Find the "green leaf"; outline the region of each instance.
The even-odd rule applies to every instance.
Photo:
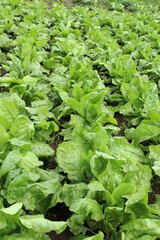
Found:
[[[100,205],[109,206],[113,205],[115,203],[112,196],[110,192],[106,190],[101,182],[97,181],[94,181],[89,184],[88,185],[89,190],[86,196],[86,198],[88,198],[96,200]]]
[[[124,196],[128,199],[127,202],[124,204],[128,205],[132,205],[141,201],[143,203],[147,205],[148,201],[148,192],[144,186],[140,187],[142,188],[139,188],[138,192],[134,193],[136,194],[127,195],[129,196],[125,195]]]
[[[13,169],[15,168],[17,163],[19,163],[22,157],[22,154],[20,152],[16,151],[10,151],[9,153],[3,162],[0,170],[0,177],[1,177],[12,170]]]
[[[1,208],[0,211],[0,230],[5,228],[8,227],[8,218],[12,219],[12,220],[15,218],[11,216],[17,215],[18,215],[18,214],[22,207],[22,203],[17,203],[15,204],[14,204],[11,206],[7,208]],[[12,225],[10,225],[11,230],[12,229]]]
[[[4,208],[0,209],[0,212],[2,212],[9,215],[14,215],[19,212],[19,211],[22,207],[22,203],[17,203],[15,204],[14,204],[7,208]]]
[[[109,146],[110,154],[114,156],[116,159],[123,160],[128,160],[132,162],[140,162],[140,163],[145,161],[145,156],[143,152],[140,148],[136,147],[132,144],[129,143],[126,138],[122,137],[113,137],[115,138],[111,138],[109,142]]]
[[[36,143],[32,143],[31,148],[32,152],[38,157],[40,158],[41,157],[50,157],[54,155],[54,151],[48,144],[41,142],[34,142]]]
[[[9,132],[10,137],[13,138],[17,138],[21,140],[28,141],[30,140],[34,132],[34,128],[33,124],[26,116],[20,115],[16,118],[16,119],[14,124],[12,126]]]
[[[63,199],[66,205],[69,206],[74,202],[72,201],[74,201],[83,197],[84,197],[88,190],[88,188],[86,184],[84,183],[80,183],[76,184],[64,184],[62,191],[63,197]]]
[[[70,125],[74,127],[78,126],[83,127],[84,121],[84,119],[83,118],[79,116],[74,114],[75,115],[71,114],[71,119],[69,123]]]
[[[84,240],[103,240],[104,238],[104,234],[101,232],[100,232],[94,236],[90,237],[89,237],[86,238],[85,236]]]
[[[157,161],[160,161],[160,154],[159,156],[160,150],[160,145],[152,145],[150,146],[149,147],[149,152],[150,150],[149,157],[150,158],[152,158]]]
[[[116,161],[113,157],[113,159],[110,159],[108,162],[106,170],[101,174],[98,177],[99,181],[102,182],[103,186],[111,193],[112,193],[114,189],[120,185],[120,184],[124,182],[123,175],[121,172],[121,163],[120,161]]]
[[[58,148],[57,149],[57,159],[58,165],[62,168],[64,172],[68,174],[68,176],[72,181],[76,181],[80,182],[83,181],[83,168],[85,168],[85,166],[83,164],[82,157],[81,159],[81,154],[83,150],[77,145],[73,143],[67,142],[63,142],[65,143],[60,144]]]
[[[31,75],[28,75],[26,76],[22,79],[23,83],[29,86],[29,90],[30,90],[34,87],[36,86],[38,79],[30,76]]]
[[[116,202],[117,202],[118,206],[122,207],[124,203],[124,199],[123,199],[124,197],[122,196],[129,195],[136,193],[136,186],[134,184],[130,183],[123,183],[117,187],[113,192],[112,195]]]
[[[17,186],[12,185],[12,183],[9,185],[8,190],[8,194],[7,199],[10,204],[15,203],[13,202],[21,201],[27,210],[31,210],[34,211],[39,205],[41,201],[47,198],[47,196],[52,194],[54,196],[59,196],[59,191],[61,191],[61,185],[58,179],[52,179],[52,180],[40,182],[32,183],[32,184],[27,182],[26,184],[19,183],[21,184]],[[49,203],[47,206],[48,209],[49,205]]]
[[[92,199],[82,198],[84,199],[79,199],[75,200],[73,204],[71,204],[70,210],[77,213],[83,213],[86,217],[90,217],[90,219],[92,219],[96,221],[98,221],[102,220],[104,216],[103,215],[101,206],[97,203],[98,202]]]
[[[137,239],[138,237],[142,237],[144,235],[148,235],[148,233],[152,236],[156,237],[160,237],[160,224],[159,220],[155,219],[135,219],[137,220],[133,220],[123,225],[121,229],[122,229],[123,232],[125,232],[125,236],[124,239],[126,240]]]
[[[112,224],[113,228],[115,228],[123,221],[123,217],[124,211],[123,213],[123,208],[112,206],[114,207],[108,207],[104,209],[104,211],[105,217],[108,222]]]
[[[21,168],[29,170],[33,168],[38,167],[44,164],[42,163],[44,162],[39,161],[35,154],[32,152],[28,152],[24,154],[23,154],[22,158],[19,164],[19,165]]]
[[[23,225],[27,228],[31,229],[36,232],[41,233],[46,233],[52,231],[56,231],[57,234],[59,234],[64,231],[67,226],[67,223],[65,222],[60,222],[62,221],[57,222],[53,222],[49,220],[45,219],[43,215],[27,215],[19,218],[22,224]]]
[[[155,145],[157,146],[149,146],[149,152],[150,150],[149,157],[153,162],[154,159],[154,163],[152,167],[152,168],[159,177],[160,175],[160,158],[159,154],[160,150],[160,145]]]
[[[4,127],[0,124],[0,134],[1,132],[0,137],[0,148],[1,150],[1,146],[5,145],[9,140],[9,136],[7,132]]]
[[[81,117],[84,117],[85,116],[85,112],[84,107],[82,103],[83,102],[78,102],[77,100],[73,98],[69,98],[66,103],[67,103],[68,106],[75,111],[80,114]]]
[[[142,124],[138,126],[131,134],[129,138],[133,140],[137,143],[143,142],[143,141],[155,138],[160,134],[160,128],[156,126],[152,125],[144,124]]]
[[[81,214],[75,213],[73,213],[71,217],[67,220],[68,224],[69,227],[74,234],[75,235],[77,235],[81,233],[86,234],[86,233],[88,229],[88,228],[84,226],[84,223],[86,218],[85,214],[79,213]]]
[[[59,179],[57,180],[62,181],[65,177],[59,174],[56,169],[52,170],[54,169],[50,170],[49,169],[45,170],[40,168],[39,168],[32,169],[32,173],[33,171],[34,173],[39,175],[41,180],[44,181],[46,181],[54,179]]]
[[[94,154],[90,161],[90,164],[91,170],[94,175],[94,176],[98,178],[98,176],[104,172],[106,170],[108,162],[108,159],[110,159],[110,156],[106,154],[104,154],[104,153],[100,155],[100,154],[97,153],[95,156]]]
[[[128,172],[125,176],[124,179],[126,183],[133,183],[136,187],[138,189],[142,187],[143,186],[145,186],[148,190],[150,187],[150,182],[152,177],[152,173],[150,167],[148,166],[140,166],[137,170]]]
[[[103,240],[104,238],[104,234],[101,232],[99,232],[99,233],[91,237],[87,237],[83,235],[80,235],[72,237],[71,236],[70,240]]]
[[[4,127],[4,128],[8,130],[12,125],[16,117],[18,116],[19,112],[16,107],[14,103],[11,102],[4,99],[0,98],[0,113],[1,123]]]

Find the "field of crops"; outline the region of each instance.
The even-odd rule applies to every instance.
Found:
[[[98,0],[91,6],[89,1],[82,1],[82,7],[73,2],[72,8],[67,8],[61,3],[48,4],[37,0],[32,1],[16,0],[1,0],[0,5],[0,240],[47,240],[51,239],[76,240],[155,240],[160,238],[160,103],[159,99],[160,83],[160,16],[159,7],[135,0],[107,1],[97,8]]]

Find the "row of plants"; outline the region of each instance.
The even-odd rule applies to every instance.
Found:
[[[152,9],[152,11],[153,13],[158,10],[159,10],[160,5],[158,0],[150,1],[152,0],[140,0],[142,1],[136,0],[70,0],[66,2],[65,0],[60,0],[60,2],[64,3],[67,7],[71,7],[75,5],[86,6],[91,8],[91,9],[96,7],[101,8],[107,8],[107,9],[112,11],[115,10],[123,12],[123,11],[127,11],[135,13],[136,12],[141,11],[145,8],[147,11]],[[49,3],[54,2],[54,0],[49,0]]]
[[[153,192],[150,182],[160,178],[160,142],[159,63],[160,20],[158,10],[153,13],[153,9],[139,9],[134,14],[129,12],[111,11],[104,9],[76,7],[69,10],[59,3],[54,3],[48,11],[47,4],[41,1],[3,0],[0,5],[0,69],[1,73],[0,82],[0,219],[0,235],[2,240],[45,240],[50,239],[46,232],[55,231],[58,235],[68,227],[71,234],[71,240],[111,240],[115,239],[130,240],[154,240],[160,237],[160,221],[159,192]],[[56,204],[63,204],[69,212],[68,220],[63,221],[56,221]],[[153,199],[149,201],[151,194]]]

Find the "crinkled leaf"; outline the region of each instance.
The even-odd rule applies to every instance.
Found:
[[[41,142],[34,142],[36,143],[32,143],[31,148],[33,153],[38,157],[49,157],[54,155],[54,151],[48,144]]]
[[[0,124],[0,148],[1,150],[1,146],[5,145],[9,140],[9,136],[5,128]]]
[[[22,224],[23,225],[27,228],[31,229],[36,232],[42,233],[46,233],[52,231],[56,231],[57,234],[59,234],[64,231],[67,226],[67,224],[68,223],[59,221],[60,222],[55,222],[45,219],[43,215],[27,215],[19,218]]]
[[[64,184],[62,191],[63,195],[63,199],[66,205],[69,206],[70,206],[72,202],[83,197],[87,193],[88,189],[87,185],[84,183],[79,183],[75,184]]]
[[[130,240],[136,238],[144,236],[142,235],[147,235],[149,233],[151,236],[160,237],[160,224],[159,220],[155,219],[135,219],[123,225],[121,229],[122,229],[123,232],[125,232],[125,236],[124,239],[126,240]]]
[[[73,181],[82,181],[83,179],[83,168],[86,166],[83,166],[83,162],[81,156],[81,150],[83,150],[79,148],[79,146],[73,143],[67,142],[63,142],[65,143],[60,144],[57,150],[57,161],[59,165],[63,170],[66,174],[67,173],[69,178]]]
[[[140,125],[131,133],[130,138],[131,139],[135,141],[137,143],[143,142],[143,141],[155,138],[156,137],[160,134],[160,128],[156,126],[152,125],[142,124]]]
[[[0,112],[1,124],[5,127],[3,128],[9,129],[12,125],[16,117],[18,116],[19,112],[16,107],[14,103],[1,98],[0,101]]]
[[[0,177],[1,177],[16,167],[16,164],[19,163],[22,157],[22,154],[20,152],[16,151],[13,151],[9,152],[9,153],[3,162],[0,170]]]
[[[135,184],[135,185],[137,189],[141,188],[141,186],[146,186],[147,189],[149,189],[150,185],[150,181],[152,177],[152,175],[151,170],[149,166],[140,166],[138,170],[128,172],[125,176],[124,179],[126,183],[131,183]]]
[[[80,199],[74,200],[76,201],[72,204],[71,205],[70,210],[77,213],[83,213],[86,217],[90,217],[92,219],[96,221],[99,221],[103,219],[103,215],[101,207],[101,206],[97,203],[98,202],[92,199],[82,198],[84,199]]]
[[[117,187],[113,192],[113,194],[112,192],[113,197],[117,203],[119,207],[123,206],[124,202],[123,196],[128,195],[134,194],[136,191],[136,186],[134,184],[130,183],[123,183]]]
[[[12,126],[9,132],[10,137],[13,138],[17,138],[21,140],[28,141],[30,140],[34,132],[34,128],[33,124],[26,116],[20,115],[16,118],[16,119],[14,124]]]
[[[23,184],[19,186],[15,186],[9,185],[8,190],[8,194],[7,199],[10,204],[15,203],[13,202],[21,201],[27,210],[31,210],[34,211],[38,205],[40,201],[41,201],[47,198],[47,196],[51,194],[55,195],[58,194],[59,196],[59,192],[61,189],[61,185],[58,179],[53,179],[51,180],[42,182],[32,183],[34,184],[27,183],[27,185],[26,186],[22,186],[25,184]]]
[[[41,166],[42,164],[43,166],[43,162],[38,160],[37,156],[32,152],[28,152],[24,154],[19,164],[20,167],[26,169],[30,170],[30,169]]]

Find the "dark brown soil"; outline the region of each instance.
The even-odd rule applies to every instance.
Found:
[[[155,194],[160,194],[160,184],[156,184],[152,186],[152,188]]]
[[[72,213],[69,209],[69,208],[65,206],[66,205],[62,203],[58,203],[56,206],[49,210],[47,214],[47,218],[53,221],[67,221],[67,219],[71,217]],[[69,240],[72,235],[72,234],[69,230],[69,228],[68,227],[65,231],[58,235],[53,231],[47,234],[50,236],[51,240]]]
[[[149,192],[148,195],[148,204],[154,204],[155,200],[155,196],[153,192]]]
[[[56,157],[56,153],[58,145],[57,138],[54,139],[56,140],[49,142],[47,142],[51,148],[55,151],[54,156],[55,157]]]
[[[0,76],[4,76],[7,72],[3,69],[2,65],[0,63]]]
[[[68,228],[65,230],[65,231],[58,235],[54,232],[51,232],[48,234],[51,239],[52,240],[69,240],[71,236],[71,234]]]
[[[151,182],[152,186],[152,189],[155,194],[160,194],[160,177],[159,176],[155,176],[152,180]]]
[[[57,148],[59,144],[58,142],[58,138],[56,136],[55,139],[53,141],[49,141],[45,142],[54,150],[54,155],[52,159],[47,158],[43,158],[42,161],[44,162],[43,167],[43,169],[55,169],[57,165],[55,160],[56,156],[56,154]]]
[[[121,129],[118,134],[119,136],[123,136],[126,134],[124,133],[126,128],[125,127],[124,125],[127,125],[128,123],[126,119],[125,119],[123,115],[118,112],[116,113],[115,113],[114,117],[117,121],[118,123],[118,127]]]

